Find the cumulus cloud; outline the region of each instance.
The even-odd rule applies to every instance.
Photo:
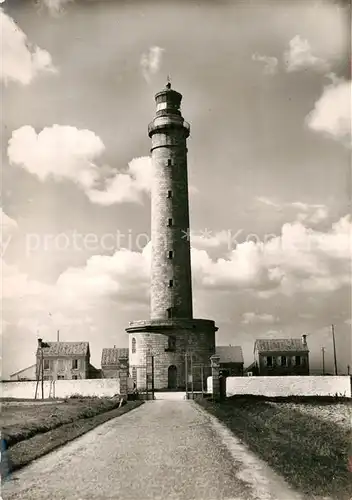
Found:
[[[255,61],[264,63],[264,74],[271,75],[275,74],[277,72],[278,68],[278,60],[276,57],[272,57],[264,55],[260,55],[259,53],[254,53],[252,56],[252,60]]]
[[[242,323],[245,324],[269,323],[273,323],[277,320],[276,319],[273,315],[265,313],[259,314],[260,313],[251,312],[247,312],[242,315]]]
[[[224,258],[213,261],[205,250],[192,249],[192,257],[194,276],[198,286],[207,288],[252,290],[261,293],[264,298],[279,293],[289,296],[302,292],[322,292],[336,290],[350,283],[351,263],[351,245],[352,223],[350,216],[345,216],[333,225],[330,231],[325,233],[308,228],[301,222],[287,223],[282,226],[281,235],[264,242],[246,241],[240,244]]]
[[[306,119],[307,124],[309,128],[316,132],[321,133],[343,144],[347,147],[351,148],[352,144],[351,127],[351,101],[352,85],[351,81],[342,81],[338,79],[331,82],[333,83],[325,87],[321,96],[315,104],[314,108],[309,114]]]
[[[281,203],[266,197],[256,197],[256,200],[260,203],[273,208],[279,211],[285,210],[286,215],[288,211],[293,209],[295,213],[294,214],[295,220],[308,223],[314,224],[318,224],[325,220],[329,217],[329,211],[327,206],[323,204],[310,204],[298,201],[292,202]]]
[[[313,55],[311,46],[307,40],[302,38],[300,35],[297,35],[289,41],[289,48],[284,54],[284,59],[286,66],[287,72],[292,72],[301,70],[309,68],[312,68],[325,71],[329,68],[329,64],[325,60]]]
[[[2,58],[2,62],[0,66],[0,79],[6,84],[11,81],[26,85],[30,84],[35,77],[41,73],[53,73],[57,72],[52,63],[51,55],[46,51],[37,46],[30,44],[25,34],[19,27],[16,22],[0,8],[0,20],[1,28],[0,32],[1,38]]]
[[[94,203],[106,205],[128,201],[139,202],[142,193],[150,191],[151,175],[151,161],[149,157],[144,157],[133,159],[124,170],[120,172],[106,165],[98,165],[99,160],[106,149],[102,141],[94,132],[87,130],[82,130],[69,126],[54,125],[51,127],[47,127],[38,133],[30,126],[24,126],[14,131],[8,145],[8,155],[10,164],[19,166],[36,176],[43,182],[49,178],[59,181],[64,180],[69,180],[76,183],[79,188],[83,190],[90,200]]]
[[[162,47],[154,46],[149,48],[148,52],[142,54],[140,61],[143,76],[148,84],[150,81],[152,76],[159,72],[162,62],[162,57],[164,50]]]

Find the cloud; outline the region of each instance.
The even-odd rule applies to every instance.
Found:
[[[150,191],[151,179],[151,161],[149,157],[144,157],[133,159],[124,170],[120,172],[107,165],[99,165],[98,161],[105,151],[105,147],[101,139],[93,132],[89,130],[81,130],[71,126],[54,125],[45,128],[37,134],[33,127],[26,125],[13,132],[8,145],[8,156],[11,165],[18,165],[39,179],[43,182],[50,178],[56,181],[70,180],[83,190],[92,203],[107,205],[129,201],[134,202],[140,201],[142,193]]]
[[[140,62],[141,67],[143,76],[148,84],[150,81],[152,76],[156,74],[159,70],[161,66],[162,62],[162,56],[165,49],[157,46],[152,46],[147,53],[143,53],[141,57]]]
[[[260,314],[253,312],[247,312],[242,314],[242,323],[245,324],[269,323],[273,323],[277,320],[276,319],[273,315],[265,313],[261,314]]]
[[[272,57],[258,54],[259,53],[255,53],[251,56],[253,61],[262,62],[264,63],[264,74],[271,75],[275,74],[277,72],[278,66],[278,60],[276,57]]]
[[[45,8],[47,8],[50,13],[54,16],[56,16],[63,13],[64,11],[64,7],[68,4],[74,1],[72,0],[38,0],[39,6],[40,9]]]
[[[304,39],[299,35],[297,35],[289,41],[289,48],[284,54],[284,59],[286,66],[287,72],[292,72],[301,70],[309,68],[312,68],[325,71],[329,68],[329,64],[325,60],[315,56],[312,54],[312,50],[308,40]]]
[[[11,17],[4,13],[3,9],[0,10],[2,61],[0,68],[0,79],[6,84],[11,81],[26,85],[30,84],[35,77],[41,73],[55,73],[57,72],[52,63],[51,55],[47,51],[29,43],[25,34]]]
[[[325,220],[329,217],[329,211],[327,206],[323,204],[309,204],[299,201],[295,202],[291,202],[281,203],[266,197],[256,197],[256,200],[265,205],[274,208],[278,211],[288,210],[293,208],[296,212],[298,209],[298,213],[295,213],[295,220],[308,223],[317,224]]]
[[[347,147],[351,148],[352,144],[351,129],[351,99],[352,85],[351,81],[333,80],[333,83],[325,87],[323,93],[315,104],[314,108],[306,118],[306,122],[309,128],[316,132],[321,133],[343,144]]]
[[[291,296],[297,293],[334,291],[350,284],[351,262],[351,245],[352,221],[350,215],[340,219],[337,223],[333,224],[329,232],[321,232],[308,228],[301,222],[287,223],[282,226],[281,235],[264,242],[246,241],[240,244],[225,257],[213,261],[205,250],[192,249],[192,258],[194,277],[199,287],[228,290],[251,290],[265,298],[279,293],[287,296]]]

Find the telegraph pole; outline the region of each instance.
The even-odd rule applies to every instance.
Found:
[[[336,352],[335,335],[334,326],[332,323],[332,331],[333,343],[334,357],[335,375],[337,375],[337,365]]]
[[[322,352],[322,367],[323,375],[325,375],[325,347],[323,347],[321,348]]]

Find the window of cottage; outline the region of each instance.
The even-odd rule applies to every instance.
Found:
[[[44,359],[43,363],[44,365],[44,369],[46,370],[50,369],[50,363],[48,359]]]
[[[65,378],[65,376],[63,375],[58,375],[57,378],[59,380],[64,380]]]
[[[301,357],[299,356],[295,356],[295,363],[297,366],[301,365]]]
[[[287,366],[287,357],[285,356],[281,356],[281,366]]]
[[[132,353],[136,353],[136,340],[134,337],[132,340]]]
[[[78,369],[78,359],[73,359],[72,362],[72,369]]]
[[[78,378],[78,376],[77,375],[73,375],[72,378],[73,380],[77,380]]]

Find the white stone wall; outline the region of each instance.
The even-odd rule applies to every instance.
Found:
[[[55,383],[55,398],[62,398],[68,397],[74,394],[78,394],[84,396],[105,396],[110,397],[120,393],[120,379],[82,379],[80,380],[57,380]],[[0,384],[1,397],[6,398],[29,399],[34,399],[35,395],[36,381],[27,381],[25,382],[5,382]],[[44,398],[53,397],[53,391],[49,381],[44,381]],[[133,382],[130,378],[128,381],[129,387],[129,392],[131,392],[133,387]],[[41,383],[39,383],[37,397],[41,400]]]
[[[270,397],[301,396],[333,396],[337,395],[351,398],[351,382],[349,376],[291,376],[259,377],[228,377],[226,380],[226,395],[229,397],[235,395],[258,395]],[[212,394],[212,377],[207,378],[207,391]]]

